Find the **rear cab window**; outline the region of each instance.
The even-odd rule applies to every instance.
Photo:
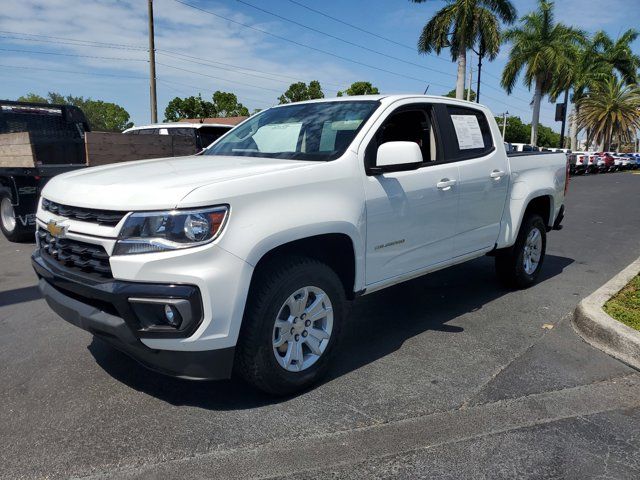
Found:
[[[447,140],[445,144],[445,156],[447,161],[457,161],[480,157],[488,154],[495,150],[490,127],[485,114],[481,110],[453,105],[447,105],[439,110],[444,116],[443,123],[444,128],[448,130]]]

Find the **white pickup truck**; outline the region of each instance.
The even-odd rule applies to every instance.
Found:
[[[288,394],[309,386],[326,372],[347,318],[348,303],[355,298],[485,254],[494,256],[499,278],[518,289],[534,284],[544,261],[547,231],[561,228],[568,177],[566,156],[561,153],[519,153],[507,157],[495,117],[482,105],[440,97],[404,95],[351,97],[289,104],[262,111],[224,135],[202,154],[190,157],[147,160],[79,170],[55,177],[44,188],[37,213],[37,248],[32,258],[41,291],[52,309],[65,319],[117,347],[150,368],[171,375],[193,379],[225,379],[235,372],[257,387],[273,394]]]

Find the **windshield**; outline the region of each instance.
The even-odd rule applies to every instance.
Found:
[[[206,151],[205,155],[221,155],[244,156],[304,160],[326,161],[335,159],[342,155],[367,119],[380,104],[376,101],[342,101],[338,102],[323,102],[304,104],[293,104],[267,110],[256,115],[231,132]]]

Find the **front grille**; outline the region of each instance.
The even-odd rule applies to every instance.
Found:
[[[97,277],[101,279],[113,278],[109,262],[109,256],[102,246],[83,242],[66,238],[61,239],[53,237],[50,233],[42,229],[38,229],[37,233],[38,237],[41,255],[47,259],[53,261],[67,269]]]
[[[42,208],[47,211],[68,218],[91,223],[96,223],[100,225],[113,226],[117,225],[127,212],[93,209],[63,205],[43,198],[42,203]]]

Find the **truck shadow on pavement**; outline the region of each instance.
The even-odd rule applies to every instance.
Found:
[[[341,345],[325,383],[363,367],[400,349],[406,340],[430,330],[444,332],[454,335],[465,330],[461,327],[448,324],[460,316],[478,310],[484,305],[511,292],[498,283],[493,270],[493,259],[484,257],[476,260],[440,271],[361,298],[355,302],[345,330]],[[95,338],[88,348],[101,368],[117,380],[135,389],[174,405],[186,405],[215,410],[243,410],[287,400],[272,397],[252,389],[237,379],[213,382],[194,382],[172,378],[150,371],[119,351]],[[575,260],[548,254],[539,281],[543,282],[559,274]]]

